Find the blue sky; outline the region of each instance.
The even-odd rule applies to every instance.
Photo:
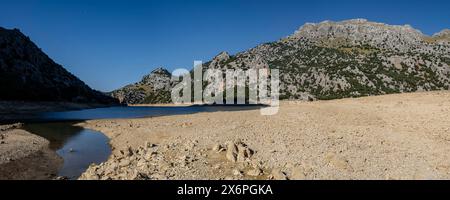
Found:
[[[223,1],[215,0],[198,0],[184,1],[164,0],[156,1],[80,0],[76,1],[68,0],[32,0],[28,1],[12,0],[2,0],[0,4],[0,26],[7,28],[18,28],[27,35],[52,58],[92,87],[102,91],[108,91],[136,81],[156,67],[162,66],[172,70],[182,67],[190,69],[194,60],[209,60],[221,51],[227,51],[233,54],[266,42],[273,41],[291,34],[306,22],[319,22],[325,20],[337,21],[354,18],[365,18],[369,20],[393,24],[409,24],[427,34],[432,34],[450,26],[450,2],[445,0],[410,1],[360,0],[335,1],[329,0],[304,1],[232,0]]]

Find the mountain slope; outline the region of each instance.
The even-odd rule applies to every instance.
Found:
[[[233,69],[266,68],[275,68],[280,70],[280,90],[282,99],[297,99],[304,100],[331,99],[418,91],[441,90],[448,90],[450,86],[450,42],[448,29],[432,36],[427,36],[408,25],[401,26],[372,22],[362,19],[355,19],[339,22],[325,21],[317,24],[309,23],[303,26],[293,34],[278,41],[264,44],[232,56],[222,52],[211,61],[205,63],[205,68]]]
[[[170,92],[173,85],[171,81],[171,74],[166,70],[162,68],[157,68],[147,75],[143,77],[141,81],[133,84],[128,85],[120,89],[111,92],[111,96],[115,97],[122,103],[133,104],[156,103],[171,103],[171,96]]]
[[[0,100],[7,101],[55,101],[66,102],[89,103],[101,103],[103,104],[116,103],[116,100],[97,91],[93,90],[83,82],[66,70],[60,65],[56,63],[43,52],[26,36],[16,29],[12,30],[8,30],[0,27]]]

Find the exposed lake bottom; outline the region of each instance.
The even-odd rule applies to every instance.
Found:
[[[186,107],[115,107],[90,109],[62,112],[53,112],[41,113],[27,117],[26,122],[23,129],[29,132],[42,137],[50,141],[50,149],[54,150],[64,161],[58,172],[57,176],[64,177],[70,179],[76,179],[92,164],[99,164],[108,160],[111,153],[111,148],[109,144],[109,138],[100,132],[87,129],[74,125],[85,120],[102,119],[140,118],[172,115],[191,114],[201,112],[232,111],[246,110],[259,108],[261,106],[188,106]]]

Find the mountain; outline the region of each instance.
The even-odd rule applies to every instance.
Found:
[[[280,70],[280,89],[282,99],[316,100],[321,99],[332,99],[407,92],[437,90],[448,90],[450,86],[450,30],[444,30],[432,36],[428,36],[408,25],[399,26],[373,22],[362,19],[354,19],[339,22],[327,21],[319,23],[308,23],[299,28],[294,34],[274,42],[266,43],[235,55],[230,55],[225,52],[221,53],[212,60],[204,64],[205,68],[233,69],[266,68],[275,68]]]
[[[98,103],[103,104],[118,103],[116,100],[98,91],[93,90],[82,81],[51,59],[26,36],[17,29],[11,30],[5,29],[0,27],[0,101],[28,101],[32,102],[53,101],[64,102],[87,103]]]
[[[450,43],[446,40],[440,38],[448,32],[429,37],[408,25],[396,26],[372,22],[362,19],[357,19],[339,22],[326,21],[317,24],[309,23],[304,25],[292,35],[278,41],[261,45],[232,57],[224,63],[226,67],[234,68],[240,66],[245,68],[256,67],[267,67],[280,69],[281,91],[283,98],[311,100],[316,99],[331,99],[416,91],[450,89]]]
[[[170,91],[174,83],[171,82],[171,74],[165,69],[161,68],[157,68],[147,75],[143,77],[141,81],[133,84],[128,85],[120,89],[112,91],[110,95],[118,99],[121,103],[133,104],[156,103],[171,103],[171,95]]]

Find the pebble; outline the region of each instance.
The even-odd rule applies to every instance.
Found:
[[[280,170],[276,168],[274,170],[273,168],[271,175],[274,178],[272,179],[279,180],[287,180],[287,178],[285,174]]]
[[[252,176],[257,176],[261,175],[262,171],[260,168],[255,168],[253,169],[248,171],[247,174],[247,175]]]
[[[154,144],[149,142],[145,142],[145,147],[150,148],[156,147],[156,144]]]
[[[241,171],[237,169],[233,169],[232,172],[233,175],[236,176],[242,176],[242,171]]]
[[[216,152],[220,152],[224,150],[222,146],[219,144],[215,144],[212,148],[212,150]]]

